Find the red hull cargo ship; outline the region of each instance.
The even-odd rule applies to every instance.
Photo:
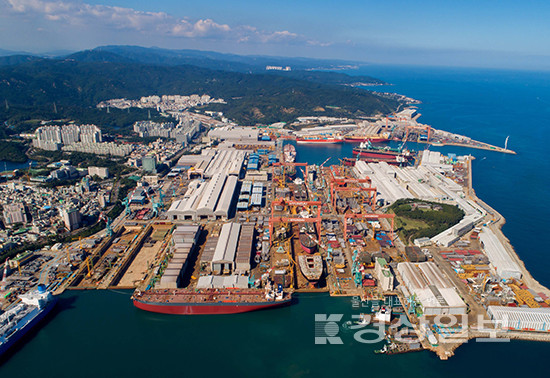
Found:
[[[285,294],[280,287],[278,293],[255,289],[202,289],[198,290],[182,289],[154,289],[143,292],[136,291],[132,298],[134,306],[146,311],[168,314],[189,315],[232,314],[254,311],[284,306],[291,303],[291,294]]]

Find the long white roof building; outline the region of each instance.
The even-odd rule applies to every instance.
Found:
[[[522,275],[520,267],[513,259],[504,246],[490,228],[483,226],[482,231],[479,235],[480,240],[482,243],[484,251],[497,274],[504,279],[511,279],[509,278],[521,279]]]
[[[493,306],[488,306],[488,313],[498,329],[522,330],[546,332],[550,331],[550,308],[533,308],[515,307]]]
[[[456,291],[452,283],[433,262],[426,262],[415,264],[408,262],[398,263],[397,269],[401,276],[404,284],[406,288],[405,292],[415,295],[416,301],[421,304],[424,315],[431,316],[449,314],[466,314],[467,307]]]

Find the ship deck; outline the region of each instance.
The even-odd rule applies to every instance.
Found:
[[[169,303],[206,303],[210,302],[241,303],[247,303],[270,302],[265,298],[264,290],[243,290],[237,289],[233,290],[229,289],[214,290],[201,290],[171,289],[160,289],[142,293],[141,295],[135,296],[137,300],[146,302]]]

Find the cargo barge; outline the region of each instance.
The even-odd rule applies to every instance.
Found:
[[[291,304],[292,297],[290,293],[284,293],[281,286],[273,290],[270,285],[264,289],[202,289],[198,290],[184,289],[152,289],[144,292],[136,291],[132,297],[134,306],[145,311],[167,314],[188,315],[233,314],[280,307]]]
[[[51,292],[47,291],[43,285],[39,285],[37,290],[20,295],[21,302],[8,310],[0,316],[0,357],[5,353],[19,341],[30,331],[36,327],[51,311],[55,306],[57,299],[52,296]]]

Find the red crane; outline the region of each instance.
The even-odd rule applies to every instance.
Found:
[[[320,243],[321,225],[321,209],[322,201],[294,201],[281,198],[272,201],[271,206],[271,215],[269,221],[270,239],[270,243],[273,236],[274,224],[283,222],[288,223],[312,223],[316,224],[318,238]],[[316,206],[317,213],[317,217],[308,218],[296,217],[276,216],[274,207],[277,205],[284,206],[308,207],[311,206]]]
[[[406,143],[408,137],[411,130],[415,131],[416,130],[423,130],[427,131],[427,142],[429,142],[431,138],[433,131],[433,130],[430,126],[410,125],[406,125],[405,128],[405,135],[403,139]]]
[[[376,204],[376,198],[377,188],[369,186],[372,184],[371,178],[367,177],[363,179],[345,178],[335,177],[333,170],[331,168],[330,172],[331,176],[330,188],[331,202],[334,209],[336,201],[336,191],[368,191],[372,193],[371,198],[371,204],[373,211]],[[369,187],[360,184],[365,184],[368,183]],[[348,184],[357,184],[353,186],[348,186]]]

